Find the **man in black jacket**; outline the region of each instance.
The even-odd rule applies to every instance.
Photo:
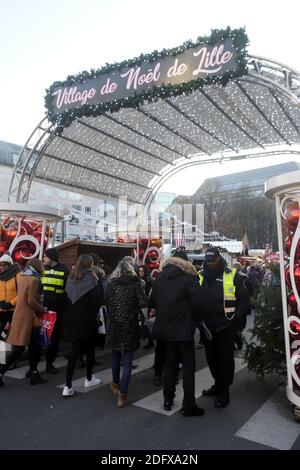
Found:
[[[170,411],[173,405],[176,387],[176,379],[179,359],[182,363],[183,367],[183,384],[184,396],[181,411],[182,416],[200,416],[204,414],[204,410],[195,404],[195,353],[194,342],[195,326],[199,319],[199,306],[201,302],[201,291],[198,284],[197,272],[189,261],[184,251],[178,251],[171,257],[165,259],[161,265],[161,271],[154,283],[150,297],[150,307],[156,308],[156,317],[153,329],[153,338],[165,342],[166,350],[164,385],[164,409]]]
[[[234,370],[234,354],[235,322],[240,321],[246,315],[249,299],[248,293],[242,278],[235,268],[231,269],[227,266],[225,259],[220,255],[218,248],[212,247],[206,251],[203,268],[199,273],[199,280],[203,303],[201,308],[201,312],[203,317],[201,329],[203,343],[204,343],[207,361],[215,383],[210,389],[202,391],[204,396],[216,396],[215,408],[225,408],[230,403],[229,388],[233,384]]]

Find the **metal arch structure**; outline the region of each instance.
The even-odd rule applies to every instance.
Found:
[[[75,121],[61,134],[57,133],[56,125],[48,122],[46,118],[40,122],[27,141],[20,153],[12,175],[8,198],[10,202],[27,203],[33,179],[102,198],[114,199],[120,196],[127,196],[129,202],[141,203],[148,209],[161,186],[177,172],[189,167],[208,163],[251,158],[281,154],[300,154],[300,73],[285,65],[257,56],[248,56],[248,74],[230,82],[225,86],[213,85],[197,90],[190,95],[160,100],[156,103],[144,104],[137,109],[128,109],[94,118],[82,118]]]

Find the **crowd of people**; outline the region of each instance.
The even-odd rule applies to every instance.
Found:
[[[184,416],[203,416],[204,410],[195,403],[195,332],[198,328],[213,382],[209,389],[203,390],[203,396],[214,398],[215,408],[226,408],[230,402],[230,390],[234,376],[234,350],[242,347],[242,331],[245,327],[247,316],[250,312],[249,297],[255,297],[262,281],[260,273],[251,266],[245,274],[238,262],[230,268],[217,247],[207,248],[203,265],[198,270],[193,266],[184,250],[178,249],[161,263],[160,272],[154,281],[151,277],[147,266],[136,266],[133,258],[129,256],[123,258],[112,272],[104,267],[104,262],[95,254],[81,254],[70,272],[59,260],[58,252],[54,247],[45,251],[43,263],[36,259],[30,260],[24,270],[6,254],[0,258],[0,338],[12,346],[12,350],[0,368],[0,386],[4,385],[4,376],[28,348],[29,369],[26,375],[32,385],[47,383],[47,379],[37,370],[43,347],[36,341],[40,314],[49,311],[56,311],[56,320],[49,345],[45,352],[47,374],[57,374],[55,363],[61,338],[70,343],[66,373],[66,383],[62,393],[64,397],[74,396],[72,381],[77,361],[85,357],[86,373],[84,387],[92,387],[100,384],[102,380],[93,374],[95,363],[95,347],[100,344],[111,351],[112,380],[110,386],[118,407],[122,408],[128,404],[128,390],[132,373],[134,352],[139,349],[141,338],[147,341],[146,348],[155,347],[154,374],[154,384],[163,387],[163,406],[166,411],[172,410],[178,382],[178,372],[182,367],[183,401],[180,412]],[[153,328],[149,328],[151,317]]]

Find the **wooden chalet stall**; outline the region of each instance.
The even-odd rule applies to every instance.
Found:
[[[102,243],[79,240],[71,240],[57,246],[56,247],[59,253],[59,258],[61,262],[71,269],[80,255],[83,254],[95,253],[104,260],[105,265],[107,265],[112,269],[114,269],[120,260],[125,256],[134,256],[134,250],[137,246],[135,244],[127,243],[120,244],[107,242]]]

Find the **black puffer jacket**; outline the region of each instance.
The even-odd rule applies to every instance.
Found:
[[[221,331],[231,324],[236,324],[242,322],[247,312],[249,301],[249,296],[242,277],[237,271],[234,277],[234,284],[236,288],[235,297],[236,295],[236,305],[235,316],[228,320],[225,315],[224,308],[223,275],[224,271],[229,273],[231,270],[226,264],[225,260],[222,258],[215,271],[215,276],[210,273],[204,262],[203,268],[200,272],[204,277],[200,290],[201,290],[203,304],[201,310],[206,324],[209,329],[214,332],[218,332]]]
[[[148,304],[148,300],[141,284],[140,280],[137,276],[129,275],[123,275],[117,278],[112,278],[108,283],[106,291],[106,303],[108,314],[108,322],[106,338],[106,347],[112,350],[123,351],[134,351],[139,348],[140,343],[139,316],[140,308],[145,308]]]
[[[200,318],[201,291],[200,289],[196,271],[190,263],[178,257],[165,258],[161,266],[162,271],[158,276],[154,283],[150,297],[150,307],[156,308],[156,317],[152,333],[154,338],[166,341],[194,341],[195,326]]]

